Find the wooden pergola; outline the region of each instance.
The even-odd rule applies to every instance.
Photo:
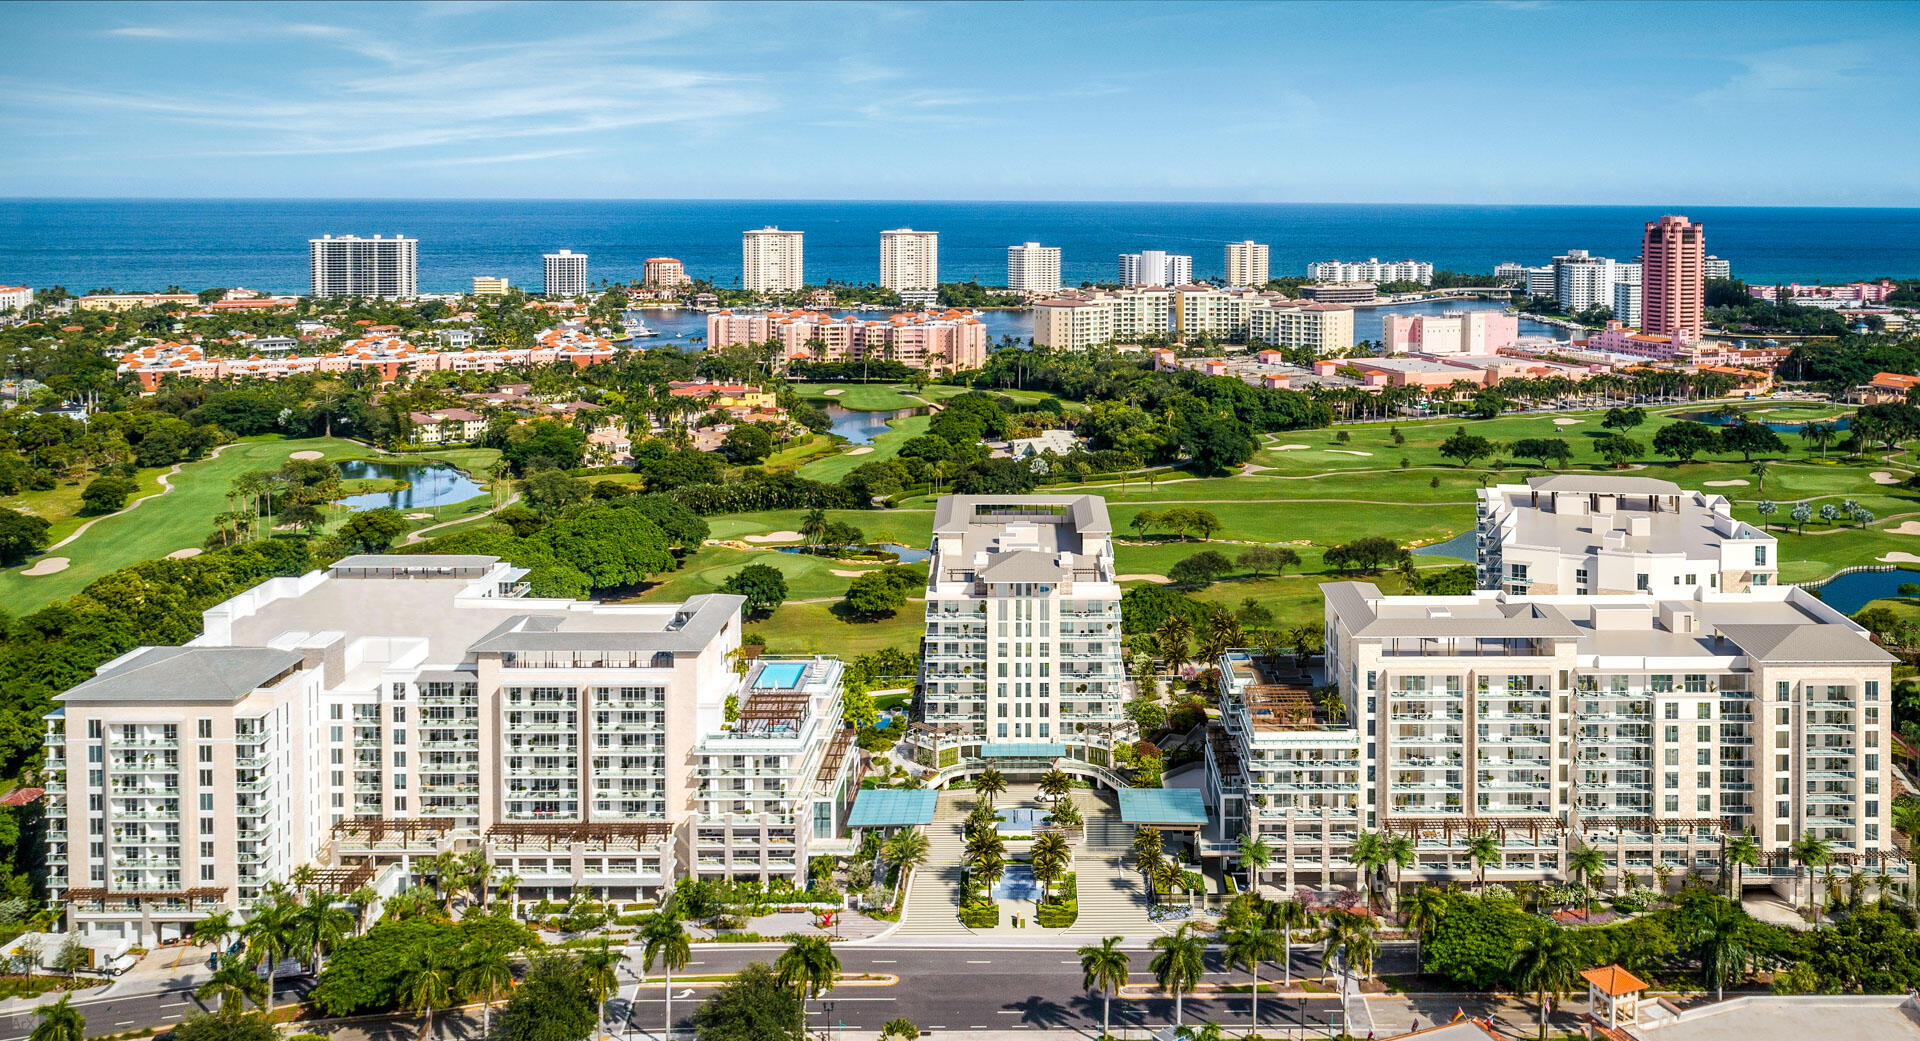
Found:
[[[363,861],[355,865],[335,868],[321,868],[314,872],[312,886],[321,891],[345,895],[371,882],[375,873],[371,862]]]
[[[1509,831],[1525,831],[1531,841],[1537,843],[1543,832],[1563,834],[1568,830],[1565,821],[1557,818],[1526,816],[1480,816],[1464,815],[1459,817],[1431,818],[1399,817],[1383,818],[1381,822],[1382,831],[1402,831],[1415,840],[1438,836],[1448,845],[1453,845],[1456,836],[1472,837],[1485,833],[1495,833],[1503,842]]]
[[[853,745],[856,735],[853,727],[846,727],[835,733],[824,755],[816,775],[815,782],[817,786],[823,786],[831,782],[841,769]]]
[[[493,824],[486,833],[487,840],[517,846],[541,842],[546,850],[580,844],[606,849],[609,843],[617,839],[631,840],[637,847],[671,837],[673,826],[665,822],[514,822]]]
[[[431,836],[437,839],[452,829],[452,821],[444,818],[396,818],[357,816],[344,819],[334,825],[331,830],[335,839],[347,836],[364,836],[369,842],[379,842],[389,838],[397,838],[409,844],[416,836]]]
[[[103,887],[89,887],[69,889],[65,898],[68,903],[82,903],[99,901],[124,900],[144,901],[153,900],[184,900],[191,902],[206,900],[223,900],[227,892],[227,887],[198,887],[181,890],[131,890],[111,891]]]

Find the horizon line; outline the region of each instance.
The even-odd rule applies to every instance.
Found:
[[[781,205],[1037,205],[1207,207],[1228,206],[1265,207],[1337,207],[1657,210],[1670,214],[1683,210],[1872,210],[1903,211],[1920,210],[1920,205],[1846,204],[1709,203],[1685,204],[1544,202],[1424,202],[1167,200],[946,198],[869,198],[791,197],[787,198],[636,196],[572,197],[534,196],[188,196],[0,195],[0,202],[97,202],[120,203],[242,202],[301,203],[463,203],[486,202],[537,203],[693,203]]]

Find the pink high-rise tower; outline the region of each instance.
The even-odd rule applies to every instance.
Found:
[[[1645,333],[1697,340],[1702,336],[1704,327],[1704,226],[1692,223],[1685,216],[1663,216],[1658,221],[1645,224],[1642,255],[1642,329]]]

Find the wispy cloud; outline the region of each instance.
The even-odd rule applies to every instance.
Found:
[[[543,161],[587,154],[593,150],[588,148],[569,148],[552,150],[520,152],[510,154],[466,156],[413,160],[400,164],[405,166],[426,168],[508,164]]]
[[[1764,51],[1736,58],[1741,68],[1721,84],[1696,96],[1697,101],[1721,103],[1760,103],[1776,101],[1788,96],[1822,91],[1856,89],[1859,77],[1870,69],[1874,57],[1866,46],[1847,42],[1798,45]]]

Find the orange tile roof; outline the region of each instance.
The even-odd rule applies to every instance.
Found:
[[[1615,997],[1648,989],[1647,983],[1617,964],[1583,971],[1580,975],[1602,993],[1611,997]]]

